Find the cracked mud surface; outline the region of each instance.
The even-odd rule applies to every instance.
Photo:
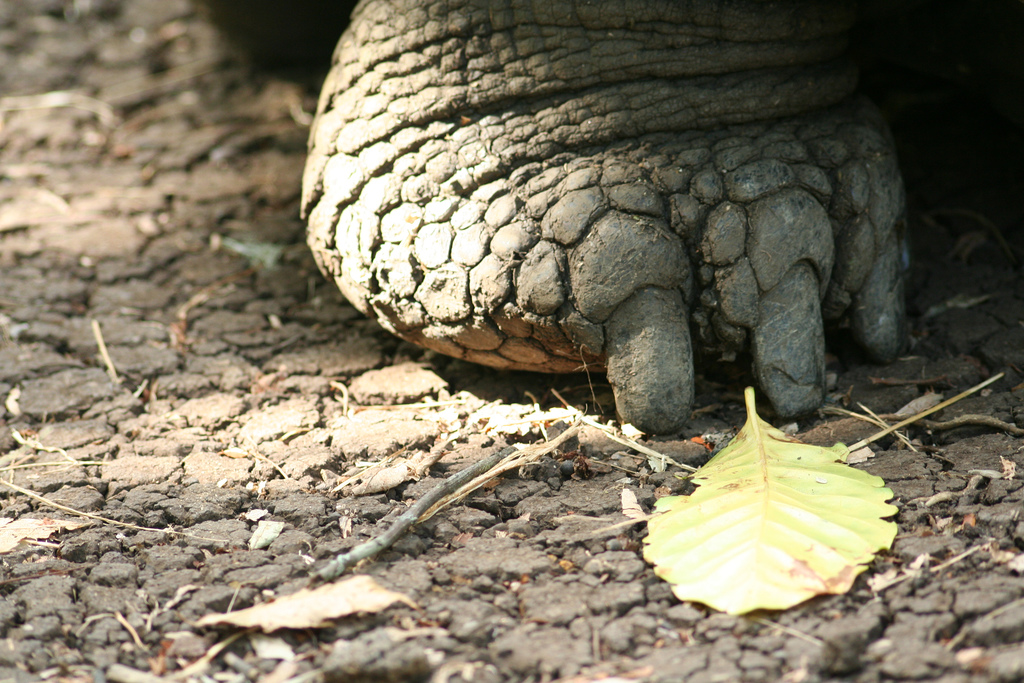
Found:
[[[397,513],[446,475],[512,441],[540,441],[536,426],[511,434],[486,429],[522,416],[535,396],[544,408],[560,405],[551,391],[610,416],[612,398],[604,378],[501,373],[424,351],[390,336],[356,312],[317,274],[296,213],[307,132],[302,115],[315,101],[318,74],[296,81],[247,71],[230,59],[213,30],[180,1],[66,3],[39,1],[0,6],[0,432],[2,478],[59,505],[134,526],[97,523],[0,555],[0,680],[136,681],[180,671],[232,632],[193,626],[202,615],[246,606],[302,588],[318,563],[382,531]],[[883,439],[864,468],[887,479],[900,509],[898,541],[845,596],[818,599],[784,613],[737,619],[678,602],[638,556],[640,530],[594,537],[595,526],[621,521],[620,490],[628,485],[648,510],[656,496],[686,488],[672,473],[651,474],[640,459],[590,432],[580,439],[592,478],[556,458],[499,481],[425,524],[363,570],[421,605],[339,620],[332,628],[278,634],[287,647],[276,654],[246,635],[215,656],[205,673],[219,680],[362,680],[511,681],[628,679],[658,681],[1016,681],[1024,677],[1024,580],[1011,560],[1024,549],[1024,480],[1002,477],[1006,460],[1024,472],[1024,439],[998,428],[911,429],[920,453]],[[893,120],[910,197],[913,262],[908,281],[913,353],[887,367],[866,365],[842,336],[831,339],[832,404],[890,414],[931,387],[948,397],[1001,370],[1007,378],[938,415],[939,421],[976,413],[1024,427],[1024,284],[978,216],[993,222],[1021,258],[1022,136],[978,103],[933,84],[915,95],[928,104],[898,108],[880,98]],[[693,465],[707,457],[688,438],[740,425],[743,372],[723,366],[699,379],[691,427],[658,447]],[[381,494],[342,497],[330,491],[357,462],[378,460],[404,447],[411,454],[444,451],[428,477]],[[850,418],[818,415],[797,423],[810,442],[856,441],[873,429]],[[5,486],[0,517],[80,519]],[[247,549],[260,510],[285,528],[267,548]],[[926,569],[876,594],[867,579],[916,564]],[[251,256],[251,245],[278,245],[276,267],[260,266]],[[119,381],[110,380],[91,322],[96,321]],[[11,430],[50,449],[19,445]]]

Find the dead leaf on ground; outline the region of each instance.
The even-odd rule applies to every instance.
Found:
[[[315,589],[305,589],[273,601],[230,613],[206,615],[197,621],[197,626],[230,625],[245,628],[257,628],[267,633],[286,628],[293,629],[322,628],[330,625],[334,620],[357,613],[374,613],[382,611],[397,601],[417,609],[416,603],[403,594],[383,588],[372,577],[360,575],[341,582],[330,583]]]
[[[872,592],[876,594],[894,585],[916,577],[929,568],[932,559],[930,554],[925,553],[919,555],[910,563],[900,568],[890,568],[880,574],[876,574],[868,578],[867,583]]]
[[[265,660],[271,660],[292,661],[296,659],[297,655],[291,645],[284,639],[278,636],[271,636],[260,633],[254,633],[249,636],[249,641],[258,659]]]
[[[867,583],[872,592],[876,594],[885,589],[902,581],[901,575],[899,569],[895,568],[889,568],[883,572],[875,574],[867,579]]]
[[[636,494],[631,490],[623,487],[621,495],[622,514],[630,519],[642,520],[646,518],[646,515],[638,502]]]
[[[280,521],[266,520],[260,520],[250,539],[248,544],[250,549],[260,549],[269,547],[279,536],[284,529],[284,522]]]
[[[89,522],[62,520],[55,520],[47,518],[39,519],[24,519],[0,518],[0,553],[12,552],[23,540],[45,540],[58,531],[77,529],[90,524]]]
[[[1002,474],[1004,479],[1014,479],[1016,472],[1016,463],[1000,455],[1000,459],[1002,467]]]
[[[252,457],[251,453],[245,449],[236,446],[232,446],[218,452],[218,455],[234,459],[243,459]]]
[[[429,469],[442,457],[443,453],[421,453],[414,454],[411,458],[382,467],[374,466],[359,474],[346,480],[332,490],[339,491],[352,496],[368,495],[387,491],[409,480],[418,480],[427,474]]]
[[[926,393],[912,400],[896,411],[895,416],[902,418],[917,414],[925,411],[939,404],[943,399],[941,394],[934,392],[926,392]]]
[[[874,452],[869,447],[865,446],[850,453],[847,459],[847,464],[857,464],[865,462],[874,457]]]

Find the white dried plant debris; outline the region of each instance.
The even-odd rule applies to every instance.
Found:
[[[443,452],[418,452],[405,459],[383,465],[379,463],[356,475],[346,480],[333,489],[351,495],[368,495],[387,491],[407,481],[421,479],[442,456]]]
[[[1000,455],[1000,460],[1002,468],[1003,479],[1014,479],[1016,472],[1016,463]]]
[[[21,392],[21,387],[14,387],[8,394],[5,401],[5,408],[12,416],[17,417],[22,415],[19,403]]]
[[[248,521],[257,522],[265,517],[269,514],[269,510],[256,508],[257,509],[252,509],[245,513],[244,518]]]
[[[264,633],[253,633],[249,635],[249,640],[254,652],[259,659],[264,660],[270,660],[291,661],[296,658],[296,654],[293,648],[282,638],[275,636],[271,636]]]

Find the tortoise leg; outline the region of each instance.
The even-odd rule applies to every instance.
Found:
[[[617,411],[621,420],[649,433],[672,433],[680,431],[689,418],[694,395],[693,381],[694,371],[687,308],[679,291],[653,287],[647,287],[638,291],[620,305],[605,324],[607,363],[607,375],[614,391]]]

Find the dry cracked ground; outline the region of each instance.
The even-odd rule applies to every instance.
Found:
[[[628,486],[648,510],[656,497],[688,487],[675,470],[654,474],[644,459],[591,431],[580,436],[582,459],[555,455],[501,478],[429,521],[361,570],[418,603],[340,619],[324,628],[258,634],[195,626],[204,614],[242,608],[296,591],[325,560],[373,536],[446,475],[508,443],[542,441],[541,429],[523,415],[567,401],[608,415],[610,392],[602,378],[498,374],[421,351],[389,337],[354,311],[314,270],[296,213],[307,126],[320,74],[264,74],[245,69],[184,0],[22,0],[0,4],[0,478],[0,517],[23,520],[74,520],[84,526],[10,547],[0,557],[0,681],[144,682],[177,675],[203,681],[778,681],[1018,681],[1024,679],[1024,439],[1024,285],[1020,277],[1024,141],[979,98],[912,76],[873,80],[898,136],[910,192],[913,260],[908,276],[914,345],[911,355],[887,367],[867,366],[837,332],[832,344],[830,406],[889,414],[931,389],[948,397],[1000,371],[1005,378],[909,431],[916,451],[889,437],[862,467],[885,478],[895,493],[899,538],[846,595],[818,599],[786,612],[739,619],[678,602],[638,555],[643,526],[596,535],[594,529],[621,520],[620,492]],[[690,437],[733,429],[741,422],[742,371],[724,368],[702,378],[692,427],[656,447],[694,465],[708,456]],[[375,494],[355,496],[333,491],[352,468],[402,451],[403,456],[440,455],[427,477]],[[854,418],[822,414],[796,426],[812,442],[854,441],[874,429]],[[248,547],[258,521],[282,522],[281,532],[265,547]]]

